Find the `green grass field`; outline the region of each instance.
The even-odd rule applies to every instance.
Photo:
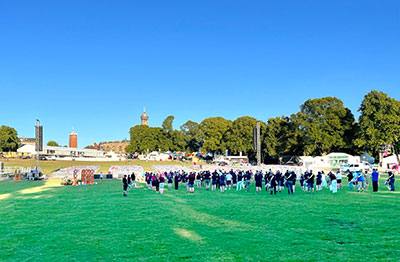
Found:
[[[6,181],[0,182],[0,261],[400,261],[400,192],[388,192],[381,182],[379,193],[367,192],[363,193],[349,192],[347,188],[334,195],[327,190],[310,195],[297,190],[294,196],[288,196],[286,192],[271,197],[264,191],[258,194],[251,192],[211,192],[200,189],[188,195],[183,187],[178,191],[168,189],[164,195],[154,193],[143,187],[130,190],[126,198],[122,197],[122,186],[119,180],[105,181],[97,185],[76,187],[68,186],[57,186],[59,181],[51,180],[46,182],[18,182]]]

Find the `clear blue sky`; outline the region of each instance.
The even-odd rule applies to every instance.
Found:
[[[306,1],[204,1],[148,1],[16,1],[1,0],[0,5],[0,85],[1,97],[0,123],[16,128],[20,136],[34,137],[35,119],[39,118],[44,126],[44,141],[54,140],[64,145],[68,143],[68,134],[74,126],[79,135],[77,144],[81,147],[97,142],[129,138],[129,128],[140,123],[140,115],[145,105],[150,117],[150,126],[160,126],[164,118],[171,114],[175,116],[175,129],[188,120],[200,121],[207,117],[220,116],[233,120],[240,116],[249,115],[264,121],[271,117],[294,114],[306,99],[328,96],[337,96],[356,114],[364,95],[374,89],[383,91],[400,100],[400,1],[338,1]]]

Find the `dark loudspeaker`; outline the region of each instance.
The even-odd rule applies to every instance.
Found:
[[[39,152],[43,151],[43,126],[36,126],[35,129],[35,151]]]

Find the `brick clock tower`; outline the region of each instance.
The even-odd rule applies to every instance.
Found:
[[[78,136],[76,132],[75,134],[74,127],[72,131],[69,135],[69,147],[72,148],[77,148],[77,136]]]
[[[141,116],[141,125],[149,126],[147,125],[149,125],[148,123],[149,117],[145,110],[145,109],[144,107],[144,111]]]

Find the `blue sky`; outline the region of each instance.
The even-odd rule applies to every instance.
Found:
[[[54,140],[64,145],[68,143],[68,134],[74,126],[79,135],[77,144],[81,147],[98,142],[129,138],[129,127],[139,124],[144,105],[149,114],[151,126],[160,126],[164,118],[171,114],[175,116],[175,129],[188,120],[200,121],[207,117],[220,116],[233,120],[240,116],[249,115],[264,121],[271,117],[294,114],[306,99],[331,96],[339,97],[355,114],[365,94],[374,89],[383,91],[400,100],[400,1],[299,1],[109,1],[4,1],[0,2],[0,85],[1,97],[0,123],[16,128],[20,136],[34,137],[35,119],[39,118],[44,126],[44,141]]]

